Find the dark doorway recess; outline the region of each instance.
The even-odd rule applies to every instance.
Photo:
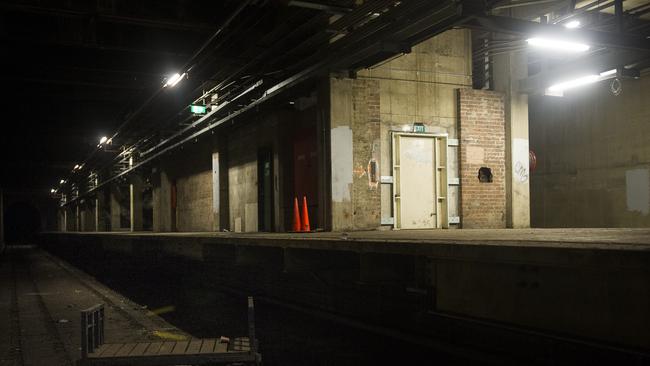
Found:
[[[3,217],[4,217],[5,240],[8,244],[23,244],[32,242],[37,233],[41,230],[41,215],[38,209],[28,202],[16,202],[7,207]]]
[[[274,189],[273,180],[274,175],[273,168],[273,151],[269,148],[263,148],[258,151],[258,231],[274,231],[274,197],[273,193]]]

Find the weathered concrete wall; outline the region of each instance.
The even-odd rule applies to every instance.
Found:
[[[460,89],[458,93],[459,114],[460,160],[461,205],[462,228],[504,228],[506,224],[506,185],[505,140],[504,97],[503,93],[484,90]],[[479,171],[482,167],[489,169],[492,175],[491,181],[479,181]]]
[[[379,226],[382,218],[392,218],[392,194],[390,185],[375,184],[369,180],[369,162],[373,160],[377,163],[376,179],[383,175],[392,175],[391,160],[391,131],[402,131],[405,126],[410,128],[414,122],[422,122],[426,127],[426,133],[447,133],[450,139],[457,139],[457,112],[456,89],[471,87],[471,47],[469,30],[451,30],[413,47],[412,52],[371,69],[359,72],[357,80],[331,78],[331,145],[332,183],[332,217],[334,230],[373,229]],[[450,147],[448,151],[448,178],[451,182],[458,177],[457,147]],[[458,216],[458,186],[452,185],[448,186],[449,216]],[[379,90],[379,126],[374,121],[374,102],[369,103],[377,86]],[[376,197],[378,193],[380,198],[381,215],[377,218]],[[363,87],[365,96],[360,92]]]
[[[622,80],[622,94],[616,97],[609,91],[609,82],[603,82],[573,91],[567,91],[563,98],[541,97],[531,99],[531,146],[537,157],[537,169],[532,172],[531,193],[532,225],[538,227],[650,227],[650,102],[650,75],[647,71],[640,80]]]
[[[153,231],[160,232],[167,232],[172,230],[171,187],[170,179],[165,169],[165,164],[160,164],[153,175],[153,227]]]
[[[95,231],[96,226],[95,221],[95,204],[94,199],[88,198],[83,200],[80,207],[81,223],[80,231],[84,231],[89,232]]]
[[[237,232],[254,232],[258,230],[258,148],[271,148],[274,159],[274,173],[273,182],[281,182],[280,178],[282,167],[278,152],[280,147],[278,138],[281,126],[289,117],[282,114],[273,114],[263,120],[259,120],[245,125],[228,132],[227,168],[229,213],[229,230]],[[280,190],[283,183],[274,184],[274,199],[275,230],[280,232],[283,228],[282,218],[284,215],[281,211],[282,203]]]
[[[331,116],[332,188],[332,222],[333,230],[376,229],[380,224],[380,206],[379,175],[370,173],[370,164],[380,161],[379,94],[379,81],[370,79],[332,79],[330,88],[332,109]]]
[[[207,139],[196,144],[187,146],[174,160],[174,167],[173,171],[176,178],[177,195],[176,218],[176,226],[178,231],[211,231],[213,223],[212,206],[212,181],[211,158],[212,141]]]
[[[130,206],[129,202],[130,196],[130,189],[129,184],[119,183],[119,185],[111,184],[110,189],[110,203],[111,231],[130,230]]]

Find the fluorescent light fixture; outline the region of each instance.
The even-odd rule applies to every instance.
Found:
[[[614,75],[617,73],[617,69],[612,69],[607,71],[606,71],[599,74],[601,77],[605,77],[609,76]]]
[[[545,49],[561,51],[568,52],[583,52],[589,50],[590,46],[586,44],[568,41],[538,37],[535,37],[527,39],[527,43],[532,46]]]
[[[107,136],[103,136],[102,138],[101,136],[99,143],[102,144],[103,144],[108,141],[108,137]]]
[[[597,81],[601,80],[599,75],[588,75],[579,78],[564,82],[556,84],[548,88],[550,92],[559,92],[581,86],[597,82]]]
[[[176,85],[182,78],[186,76],[186,73],[181,74],[177,73],[176,73],[167,79],[165,84],[164,87],[172,87]]]
[[[565,23],[564,26],[565,27],[569,29],[575,29],[580,27],[581,26],[581,22],[578,20],[572,20],[572,21]]]
[[[600,73],[597,75],[593,74],[584,76],[564,82],[559,83],[551,86],[546,90],[546,95],[562,96],[564,91],[570,89],[589,84],[609,79],[616,77],[617,73],[617,69],[612,69]]]

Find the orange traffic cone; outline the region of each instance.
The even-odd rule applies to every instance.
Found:
[[[306,196],[303,196],[302,218],[302,230],[303,232],[307,232],[311,231],[310,228],[309,218],[308,214],[307,201]]]
[[[293,228],[292,232],[300,232],[301,230],[301,224],[299,208],[298,203],[298,198],[294,196],[294,201]]]

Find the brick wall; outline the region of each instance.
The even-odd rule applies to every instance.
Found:
[[[463,228],[504,228],[506,224],[505,216],[506,206],[505,177],[505,134],[504,97],[501,93],[483,90],[458,89],[460,153],[459,163],[460,175],[461,224]],[[490,183],[480,182],[478,178],[478,172],[481,167],[486,167],[491,169],[493,179]]]
[[[380,103],[379,84],[378,80],[330,78],[332,145],[331,149],[332,169],[332,229],[336,231],[377,229],[381,223],[381,206],[379,185],[380,141]],[[375,165],[374,173],[371,165]]]
[[[353,145],[353,190],[352,194],[353,202],[353,221],[354,229],[377,229],[380,225],[380,203],[379,178],[378,174],[372,175],[370,164],[376,164],[375,172],[378,172],[378,165],[380,161],[380,105],[379,84],[378,80],[365,80],[359,79],[352,82],[352,121]]]

